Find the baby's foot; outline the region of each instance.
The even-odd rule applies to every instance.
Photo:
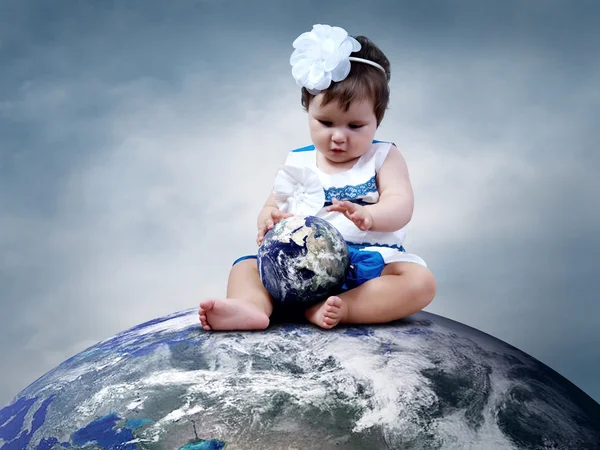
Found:
[[[204,330],[259,330],[267,328],[269,324],[269,318],[267,314],[249,301],[236,299],[208,299],[200,303],[200,308],[198,313],[200,322]]]
[[[305,315],[308,320],[319,327],[326,328],[332,328],[338,324],[342,318],[344,302],[340,297],[335,296],[331,296],[324,302],[316,305],[308,309]]]

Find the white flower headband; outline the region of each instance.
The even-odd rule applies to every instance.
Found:
[[[307,89],[310,94],[317,95],[321,91],[329,87],[332,81],[337,82],[346,78],[350,71],[350,61],[354,61],[369,64],[380,69],[385,74],[385,69],[377,63],[366,59],[355,57],[350,57],[350,54],[361,49],[360,43],[346,32],[343,28],[319,24],[315,24],[312,31],[303,33],[292,43],[295,50],[289,59],[292,66],[292,74],[298,85]]]

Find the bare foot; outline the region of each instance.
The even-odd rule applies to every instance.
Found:
[[[259,330],[267,328],[269,324],[269,318],[267,314],[249,301],[236,299],[209,299],[201,302],[199,312],[199,319],[204,330]]]
[[[330,296],[327,300],[308,309],[305,315],[308,320],[319,327],[326,328],[332,328],[338,324],[342,318],[344,303],[340,297],[334,296]]]

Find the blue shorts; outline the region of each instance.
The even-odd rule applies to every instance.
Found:
[[[350,267],[344,284],[341,289],[341,293],[357,287],[369,280],[380,276],[385,265],[384,260],[379,252],[360,250],[358,246],[348,245],[350,260]],[[257,259],[257,255],[246,255],[235,260],[232,266],[245,259]]]

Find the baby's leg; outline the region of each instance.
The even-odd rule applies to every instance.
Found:
[[[202,327],[206,330],[260,330],[268,327],[273,309],[271,297],[262,284],[259,277],[256,259],[247,259],[239,262],[233,266],[230,272],[227,290],[227,299],[208,299],[200,302],[199,317]]]
[[[436,283],[433,274],[425,267],[419,264],[404,262],[398,262],[385,265],[380,277],[368,281],[356,288],[343,293],[338,296],[333,296],[321,303],[307,310],[306,316],[309,321],[323,328],[331,328],[339,323],[386,323],[406,317],[423,309],[433,300],[436,292]]]

